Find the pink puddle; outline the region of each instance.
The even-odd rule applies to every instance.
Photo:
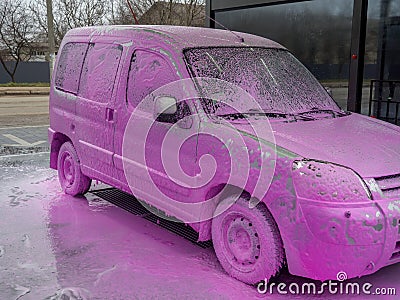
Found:
[[[0,193],[0,250],[0,299],[43,299],[52,295],[54,299],[65,299],[60,295],[80,296],[84,299],[221,299],[288,298],[307,299],[312,298],[337,299],[362,299],[366,296],[331,295],[326,292],[323,296],[301,295],[259,295],[256,289],[231,278],[222,270],[215,256],[212,248],[204,249],[138,216],[133,215],[89,193],[85,198],[75,198],[62,194],[54,173],[40,166],[3,168],[0,177],[2,189]],[[351,282],[370,282],[375,287],[395,287],[400,292],[398,277],[400,266],[395,265],[383,269],[374,274]],[[289,284],[293,282],[300,284],[313,281],[289,275],[286,271],[275,281]],[[378,298],[396,299],[396,296],[382,297]]]

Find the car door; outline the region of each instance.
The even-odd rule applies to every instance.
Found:
[[[183,203],[192,201],[194,190],[187,185],[181,183],[178,173],[167,171],[165,159],[173,159],[177,164],[175,169],[182,168],[185,174],[194,177],[196,161],[197,129],[199,125],[197,117],[192,115],[193,109],[189,101],[179,102],[176,117],[169,120],[160,119],[154,113],[154,106],[159,93],[154,91],[179,79],[175,67],[170,63],[170,59],[165,57],[159,52],[146,49],[135,49],[129,59],[125,74],[121,74],[121,78],[126,78],[126,82],[118,89],[125,93],[125,101],[119,101],[119,113],[116,125],[114,162],[121,182],[139,198],[143,199],[157,207],[178,217],[183,211],[174,211],[175,208],[168,203],[160,201],[160,195]],[[183,144],[177,153],[177,144]],[[180,125],[176,123],[186,118]],[[165,92],[161,92],[162,96],[167,96]],[[183,140],[192,133],[190,138]],[[167,133],[169,137],[166,142]]]
[[[113,163],[113,143],[115,112],[114,104],[116,79],[118,75],[120,62],[123,50],[122,46],[105,37],[94,37],[89,44],[81,75],[80,84],[76,106],[76,127],[75,129],[78,140],[79,153],[81,153],[81,161],[82,167],[87,175],[104,181],[109,183],[115,173]]]

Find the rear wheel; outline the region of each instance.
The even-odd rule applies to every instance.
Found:
[[[263,280],[268,280],[279,273],[282,267],[284,260],[284,251],[282,241],[276,224],[272,216],[263,203],[259,203],[256,207],[250,209],[248,200],[240,197],[230,208],[227,204],[232,203],[233,199],[226,199],[219,204],[216,211],[222,213],[214,217],[212,224],[212,238],[216,254],[222,266],[228,274],[235,278],[248,284],[256,284]]]
[[[77,153],[71,142],[65,142],[61,147],[58,156],[58,160],[57,165],[59,181],[64,192],[67,194],[74,196],[86,193],[90,189],[91,179],[84,175],[81,171],[79,160]]]

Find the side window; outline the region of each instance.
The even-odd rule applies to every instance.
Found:
[[[111,97],[120,60],[122,53],[122,46],[120,45],[110,44],[90,43],[84,63],[80,82],[79,95],[87,99],[103,103],[107,103]]]
[[[57,71],[55,79],[55,84],[56,88],[71,93],[76,94],[78,90],[80,77],[84,58],[87,50],[88,44],[84,43],[66,43],[63,48],[60,55],[57,66]]]
[[[146,96],[160,87],[173,81],[177,78],[175,74],[167,62],[160,56],[154,53],[142,50],[138,50],[134,52],[131,60],[128,78],[127,89],[127,102],[135,108]]]

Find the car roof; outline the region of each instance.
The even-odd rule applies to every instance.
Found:
[[[206,47],[220,46],[224,47],[233,46],[245,46],[274,48],[285,49],[283,46],[271,40],[258,36],[245,33],[225,30],[199,27],[173,26],[165,25],[112,25],[110,26],[105,26],[83,27],[70,30],[67,34],[67,37],[78,36],[111,36],[129,38],[133,38],[141,33],[153,38],[157,36],[167,42],[172,43],[179,48]]]

